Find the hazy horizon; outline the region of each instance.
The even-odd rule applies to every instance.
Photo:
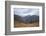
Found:
[[[15,8],[14,11],[14,15],[18,15],[22,17],[24,17],[28,15],[32,15],[30,16],[35,15],[39,16],[39,9],[29,8]]]

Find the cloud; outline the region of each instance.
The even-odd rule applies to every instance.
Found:
[[[39,9],[27,8],[15,8],[14,11],[15,15],[18,15],[23,17],[28,15],[32,15],[30,16],[35,15],[39,16]]]

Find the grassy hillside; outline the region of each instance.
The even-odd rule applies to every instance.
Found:
[[[25,23],[17,21],[14,21],[14,27],[38,27],[39,26],[39,22],[37,21],[34,22],[33,20],[31,23]]]

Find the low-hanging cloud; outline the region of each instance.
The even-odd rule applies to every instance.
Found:
[[[23,17],[28,15],[32,15],[30,16],[35,15],[39,16],[39,9],[29,8],[15,8],[14,11],[14,15],[18,15]]]

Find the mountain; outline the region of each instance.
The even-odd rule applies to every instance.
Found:
[[[21,21],[19,22],[24,22],[28,23],[34,21],[39,21],[39,16],[34,15],[30,16],[30,15],[23,17],[16,15],[14,15],[14,20]]]
[[[29,15],[23,18],[24,23],[25,22],[27,22],[38,21],[39,20],[39,16],[34,15],[32,16]]]

